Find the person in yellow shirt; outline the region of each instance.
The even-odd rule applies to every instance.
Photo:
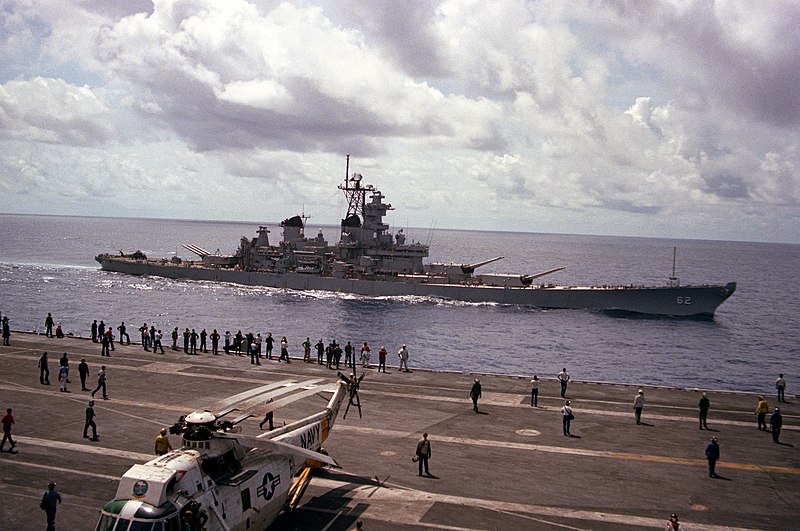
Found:
[[[758,395],[758,404],[755,412],[757,415],[758,429],[760,430],[767,431],[767,427],[765,418],[769,408],[767,401],[762,395]]]
[[[161,428],[159,435],[155,439],[154,448],[155,454],[160,456],[165,454],[173,450],[170,442],[168,437],[166,428]]]

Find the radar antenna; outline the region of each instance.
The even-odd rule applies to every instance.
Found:
[[[363,217],[364,210],[366,202],[366,196],[367,192],[372,192],[374,189],[373,185],[362,185],[362,175],[358,173],[353,173],[350,177],[349,172],[349,158],[349,153],[346,157],[346,171],[344,184],[337,187],[343,191],[348,202],[348,207],[345,219],[349,218],[353,215],[358,215]]]

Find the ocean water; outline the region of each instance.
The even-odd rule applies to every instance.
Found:
[[[291,355],[299,355],[305,337],[387,347],[391,355],[405,342],[410,350],[412,366],[441,370],[553,377],[565,366],[574,379],[772,393],[777,373],[785,372],[792,394],[800,383],[798,296],[800,292],[800,245],[499,232],[405,229],[408,238],[432,244],[430,261],[470,263],[498,256],[506,257],[481,271],[500,273],[535,273],[562,266],[567,269],[547,277],[548,282],[570,284],[663,284],[672,271],[673,246],[678,247],[677,274],[683,284],[738,282],[737,292],[719,308],[713,321],[607,315],[591,310],[551,310],[492,304],[476,304],[415,297],[369,297],[321,292],[297,292],[266,288],[132,276],[101,271],[93,258],[99,253],[141,250],[150,257],[193,256],[180,245],[190,242],[211,251],[233,252],[242,236],[255,237],[256,224],[165,220],[0,215],[0,311],[10,318],[13,330],[43,330],[45,315],[50,311],[66,332],[87,337],[93,318],[115,326],[125,320],[135,341],[141,322],[153,323],[168,336],[173,327],[268,333],[289,338]],[[329,242],[338,239],[336,227],[321,227]],[[270,223],[272,242],[280,240],[280,228]],[[319,228],[308,226],[308,236]]]

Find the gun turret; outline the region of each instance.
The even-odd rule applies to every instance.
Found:
[[[520,277],[520,281],[526,286],[531,284],[533,280],[540,278],[549,274],[563,270],[566,267],[560,267],[554,269],[539,273],[530,275],[524,275]]]
[[[503,259],[503,256],[500,256],[473,264],[461,265],[461,269],[463,273],[467,275],[471,275],[475,270],[477,268],[499,260]]]

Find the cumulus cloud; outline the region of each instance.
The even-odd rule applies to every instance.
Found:
[[[13,179],[42,191],[71,165],[81,168],[73,184],[88,196],[104,196],[107,180],[117,183],[118,208],[148,193],[163,199],[163,215],[250,220],[261,196],[282,207],[308,205],[318,222],[338,222],[336,182],[342,177],[344,153],[353,153],[353,168],[384,189],[391,201],[426,226],[435,219],[438,226],[688,236],[770,240],[800,233],[798,158],[800,103],[798,60],[800,8],[792,3],[752,4],[698,1],[565,3],[555,0],[357,2],[333,0],[172,0],[138,1],[64,0],[43,11],[34,0],[17,0],[0,13],[0,137],[0,184],[10,191],[0,210],[14,203]],[[177,212],[174,206],[199,187],[236,197],[246,208],[200,197],[204,208]],[[86,198],[76,191],[67,203],[86,208]]]
[[[37,77],[29,81],[10,81],[0,87],[0,136],[6,139],[22,139],[34,142],[58,143],[74,146],[92,146],[104,144],[116,135],[111,110],[87,87],[76,87],[68,84],[62,80]]]

